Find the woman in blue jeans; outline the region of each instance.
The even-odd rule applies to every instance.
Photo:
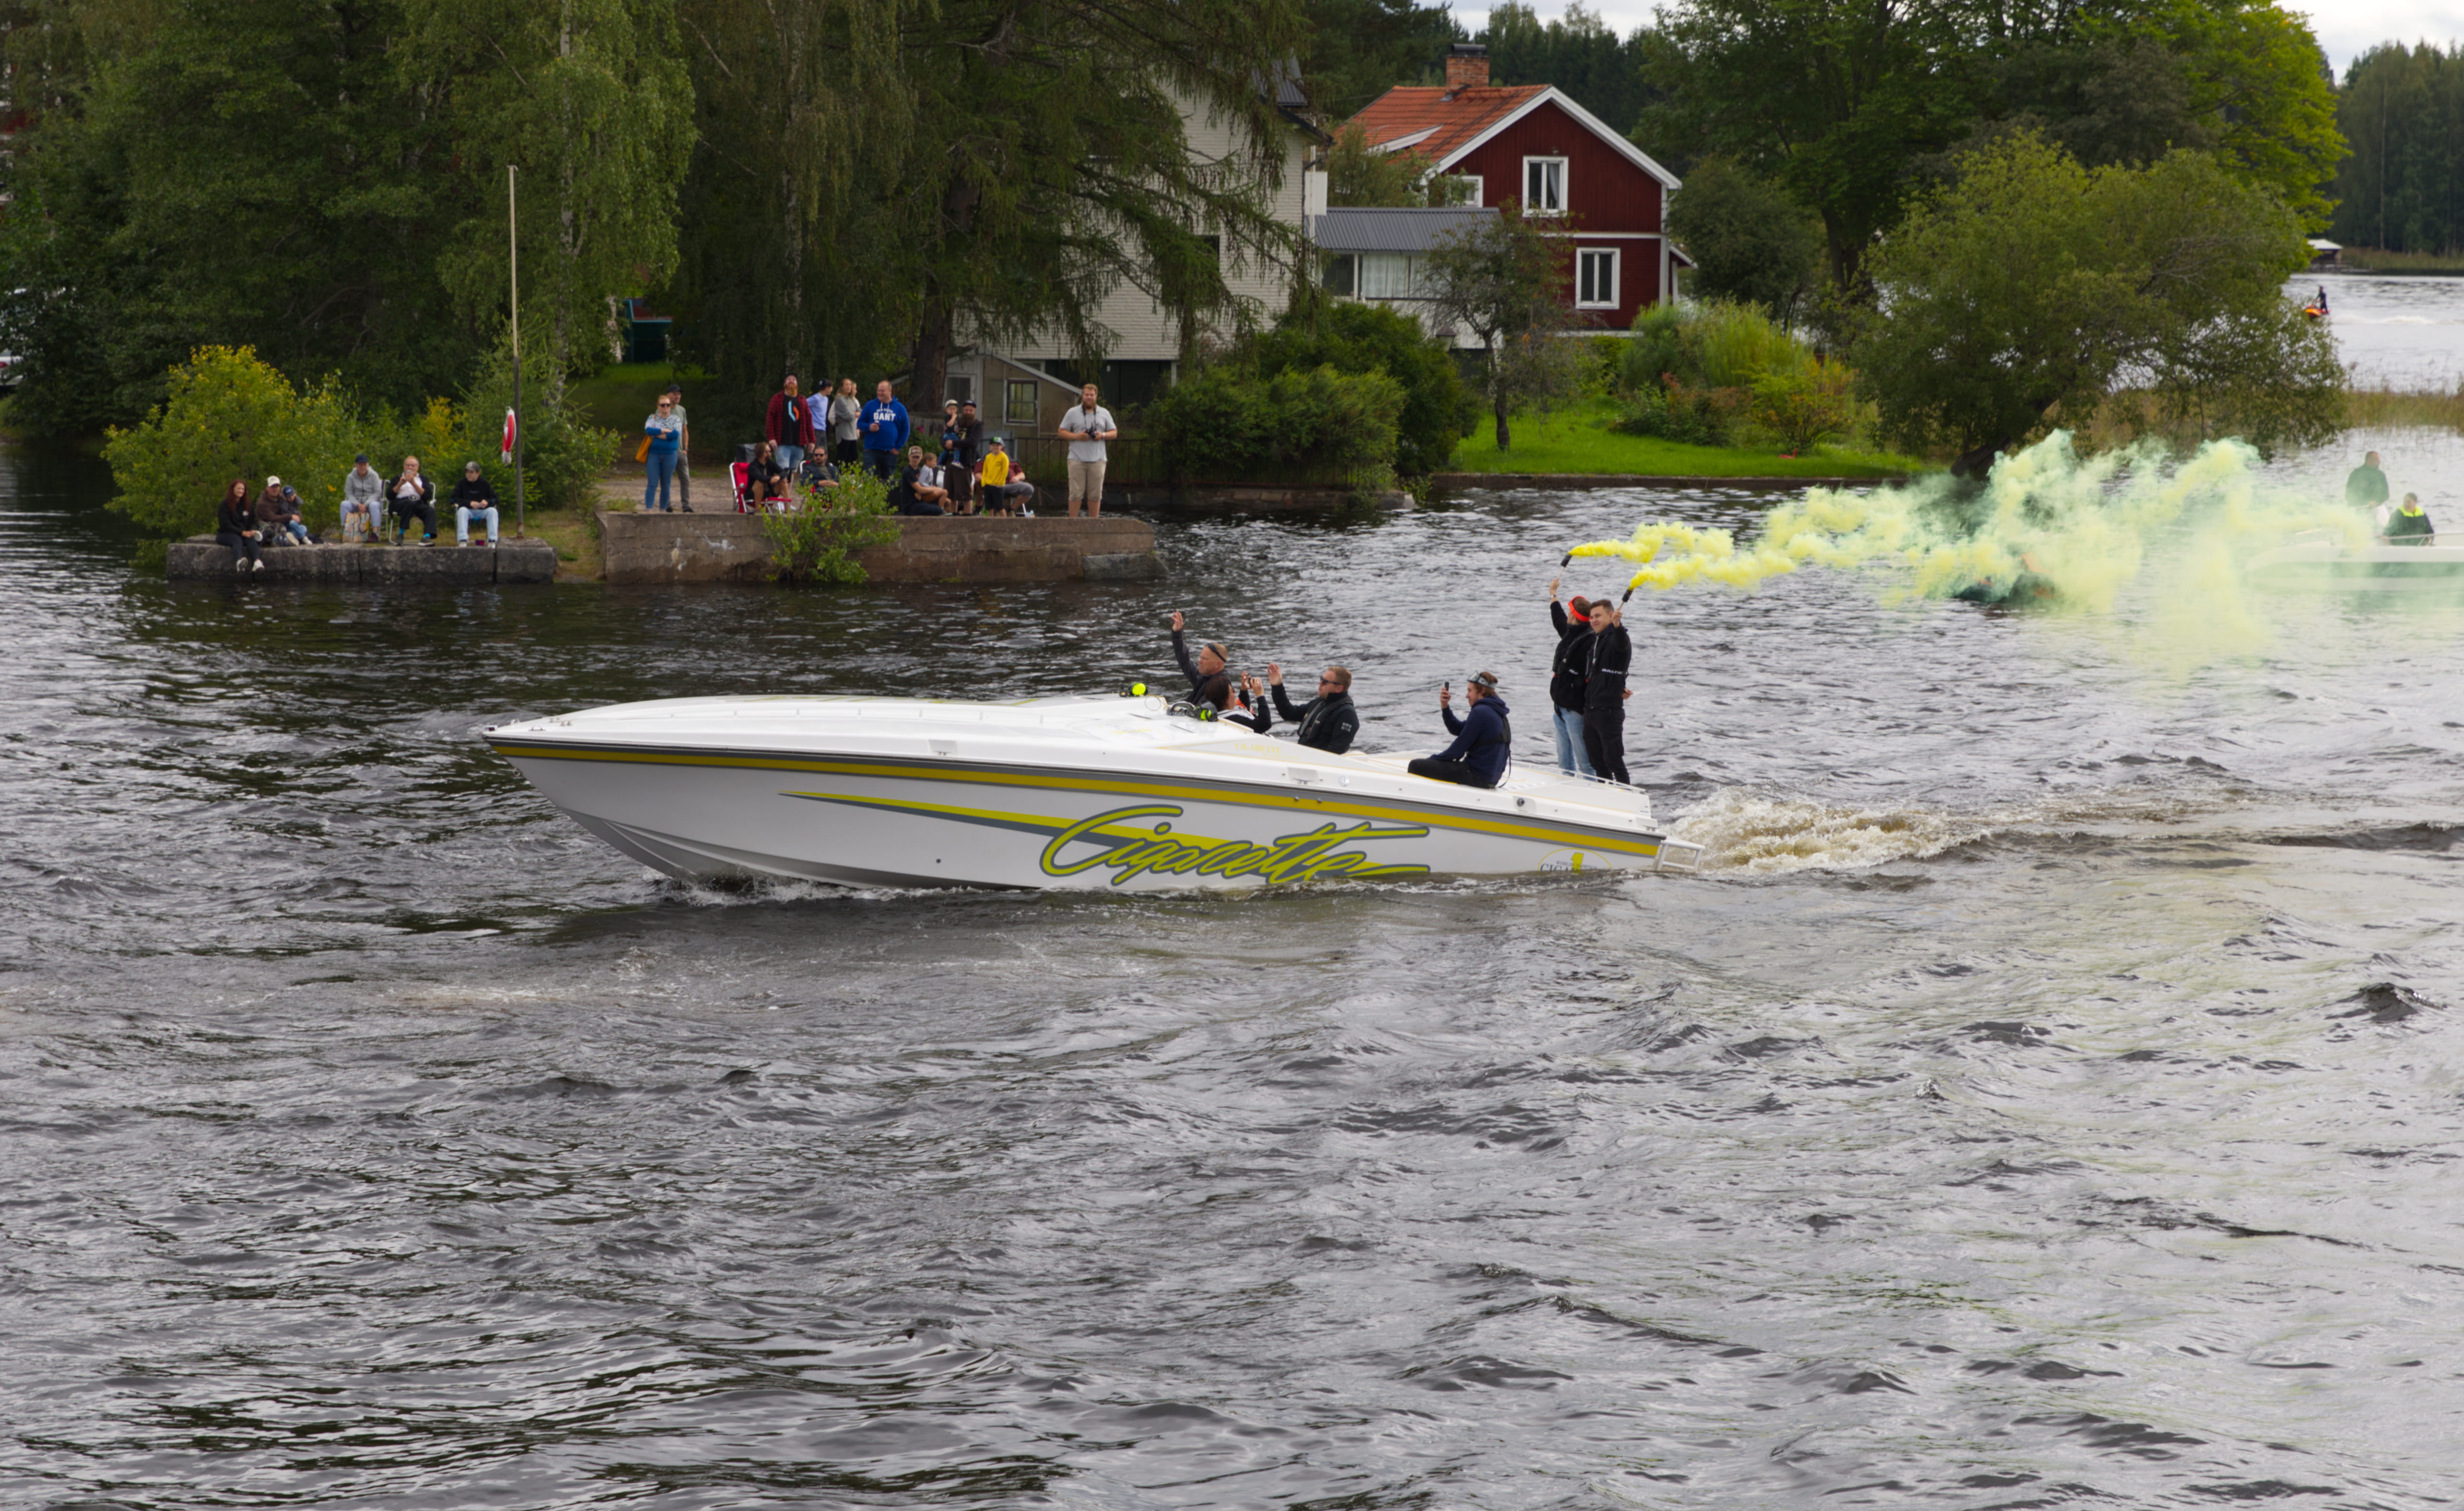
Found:
[[[646,419],[645,431],[648,447],[646,454],[646,483],[642,512],[651,512],[654,493],[658,511],[667,512],[671,509],[671,491],[679,454],[683,421],[675,414],[672,397],[662,394],[653,412]]]

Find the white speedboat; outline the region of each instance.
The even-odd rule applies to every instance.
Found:
[[[2254,584],[2277,589],[2355,593],[2464,592],[2464,545],[2347,547],[2320,532],[2253,558],[2245,566],[2245,577]]]
[[[1654,833],[1646,793],[1550,770],[1512,769],[1499,789],[1471,789],[1409,776],[1406,755],[1330,755],[1173,711],[1161,697],[1049,698],[995,704],[880,697],[694,697],[612,706],[487,729],[486,738],[561,809],[617,849],[679,879],[797,878],[848,885],[1154,890],[1249,887],[1313,880],[1695,868],[1702,849]]]

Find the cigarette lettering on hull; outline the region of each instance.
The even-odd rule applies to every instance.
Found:
[[[1366,821],[1342,828],[1329,821],[1308,831],[1285,835],[1264,844],[1173,834],[1171,821],[1183,815],[1179,806],[1156,803],[1111,810],[1067,825],[1045,845],[1038,860],[1043,874],[1058,877],[1073,876],[1099,867],[1112,870],[1111,886],[1120,886],[1143,874],[1240,878],[1253,876],[1269,883],[1288,883],[1329,876],[1381,878],[1429,874],[1425,865],[1377,862],[1358,851],[1337,849],[1353,842],[1425,838],[1430,831],[1419,825],[1381,825]],[[1150,832],[1106,833],[1134,820],[1154,820]],[[1071,850],[1089,846],[1088,853],[1071,857]]]

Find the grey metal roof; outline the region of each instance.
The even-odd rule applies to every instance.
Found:
[[[1419,252],[1432,251],[1441,237],[1468,230],[1500,214],[1496,208],[1456,207],[1441,208],[1332,208],[1311,219],[1310,237],[1323,251]]]

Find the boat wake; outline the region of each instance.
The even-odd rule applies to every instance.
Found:
[[[1810,869],[1849,869],[1931,856],[1959,844],[1986,837],[2010,820],[2010,815],[1958,815],[1917,808],[1835,806],[1805,799],[1766,797],[1732,788],[1721,790],[1689,811],[1671,827],[1670,836],[1705,846],[1703,872],[1783,873]]]

